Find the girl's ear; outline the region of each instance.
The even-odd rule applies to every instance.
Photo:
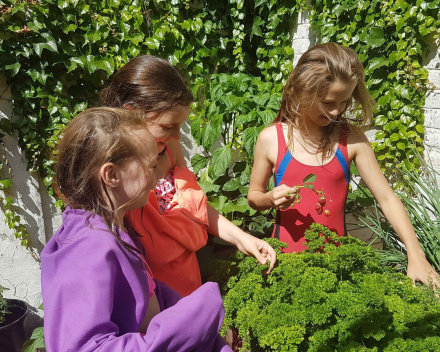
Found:
[[[106,185],[111,188],[117,188],[119,185],[120,180],[119,179],[116,165],[112,163],[108,162],[108,163],[103,164],[100,169],[100,174],[101,178]]]
[[[124,104],[123,107],[125,109],[129,110],[133,110],[133,106],[128,104]]]

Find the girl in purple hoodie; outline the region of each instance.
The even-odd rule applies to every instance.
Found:
[[[129,352],[232,351],[218,334],[225,313],[217,284],[207,283],[188,296],[184,298],[164,284],[152,279],[141,244],[124,215],[129,210],[141,208],[148,202],[148,194],[162,174],[157,165],[157,147],[142,118],[131,112],[110,108],[95,108],[81,113],[68,124],[58,147],[58,158],[55,181],[55,189],[68,206],[63,214],[63,224],[47,244],[41,255],[42,271],[42,290],[45,313],[45,339],[48,352],[81,352],[96,351]]]

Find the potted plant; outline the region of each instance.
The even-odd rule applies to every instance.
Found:
[[[25,326],[25,322],[29,309],[27,303],[21,300],[15,299],[5,299],[2,292],[6,289],[0,285],[0,351],[17,352],[21,352],[22,346],[26,339]]]

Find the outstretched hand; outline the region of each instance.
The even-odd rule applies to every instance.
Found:
[[[246,255],[250,255],[256,258],[261,264],[265,264],[270,260],[270,265],[267,274],[271,272],[276,262],[276,258],[277,256],[275,251],[270,245],[270,244],[247,233],[243,233],[237,240],[236,246],[242,253]]]
[[[440,289],[440,278],[438,274],[426,259],[425,256],[419,256],[416,258],[411,259],[410,256],[408,259],[407,276],[411,278],[415,284],[416,281],[420,281],[426,285],[430,285],[432,284],[435,289]]]

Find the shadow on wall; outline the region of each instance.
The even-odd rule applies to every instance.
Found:
[[[29,172],[26,168],[27,163],[18,146],[17,139],[11,136],[4,136],[3,153],[9,165],[2,170],[3,174],[0,176],[8,177],[6,169],[11,168],[11,178],[13,183],[11,189],[7,190],[5,195],[11,197],[14,201],[13,210],[22,217],[21,221],[25,226],[31,237],[32,246],[39,254],[48,240],[53,234],[55,226],[59,222],[60,215],[54,205],[54,199],[48,195],[47,189],[38,174]],[[5,233],[10,233],[10,230]]]

